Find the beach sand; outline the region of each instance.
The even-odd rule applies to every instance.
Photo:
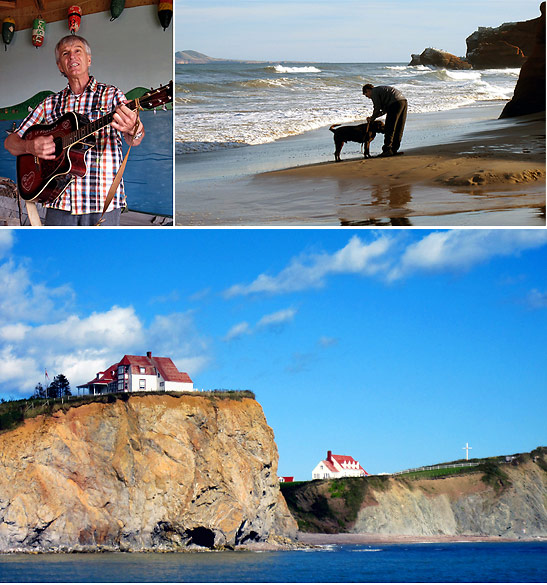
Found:
[[[334,163],[332,137],[328,130],[279,141],[274,145],[236,149],[229,154],[203,153],[193,158],[197,165],[177,165],[177,178],[184,172],[187,180],[177,181],[175,225],[314,225],[505,226],[545,226],[545,115],[540,114],[498,121],[500,106],[486,106],[410,116],[403,146],[404,156],[363,159],[356,144],[344,145],[341,162]],[[322,162],[307,160],[305,154],[317,151],[323,157]],[[380,134],[373,143],[372,153],[381,149],[382,139]]]

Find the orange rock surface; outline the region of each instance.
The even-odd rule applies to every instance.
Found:
[[[113,403],[92,403],[28,420],[19,428],[0,435],[0,550],[174,550],[191,546],[222,547],[294,537],[296,525],[280,493],[277,478],[277,447],[260,405],[250,398],[222,399],[197,394],[177,397],[166,395],[133,396]]]

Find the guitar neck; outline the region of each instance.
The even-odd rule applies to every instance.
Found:
[[[63,148],[67,148],[91,135],[92,134],[112,123],[115,110],[114,110],[108,114],[73,131],[64,136],[62,142]],[[130,110],[137,110],[136,101],[135,100],[125,104]]]

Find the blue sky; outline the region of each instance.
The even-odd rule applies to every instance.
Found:
[[[547,315],[547,230],[374,230],[370,229],[224,230],[0,230],[0,396],[7,399],[29,396],[47,368],[50,378],[64,372],[74,388],[126,354],[152,353],[172,357],[180,369],[189,373],[198,389],[253,389],[275,433],[280,455],[279,473],[309,480],[314,465],[330,451],[354,456],[372,474],[462,458],[467,440],[475,457],[528,451],[545,442]]]
[[[354,0],[175,0],[176,27],[175,34],[175,50],[195,50],[214,57],[231,59],[277,61],[283,60],[325,62],[408,62],[412,53],[420,53],[427,47],[435,47],[463,57],[466,52],[465,39],[480,26],[496,27],[505,22],[528,20],[539,16],[540,0],[462,0],[455,2],[436,0],[388,0],[376,1]]]

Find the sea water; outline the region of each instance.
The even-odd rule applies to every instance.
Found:
[[[195,152],[214,151],[234,147],[263,144],[337,123],[346,123],[365,119],[372,111],[372,102],[362,95],[362,86],[367,83],[395,86],[406,96],[409,106],[409,113],[440,112],[471,105],[508,101],[512,96],[520,69],[464,70],[447,70],[419,65],[411,66],[400,63],[355,63],[347,64],[325,63],[278,64],[272,63],[216,63],[175,65],[176,80],[175,151],[178,155]]]
[[[547,578],[547,542],[525,542],[521,543],[474,543],[324,546],[318,549],[272,552],[210,552],[150,554],[120,553],[29,555],[0,555],[0,582],[281,582],[544,582]]]

